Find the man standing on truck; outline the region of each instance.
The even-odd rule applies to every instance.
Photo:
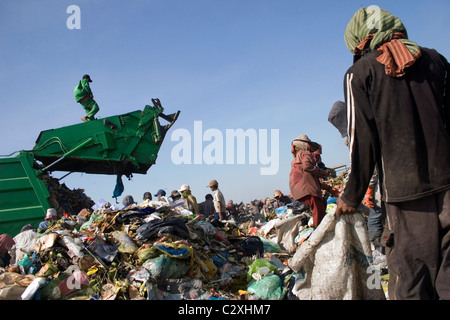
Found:
[[[94,97],[89,84],[92,81],[89,75],[85,74],[76,87],[75,86],[74,92],[75,100],[82,105],[86,112],[86,116],[80,119],[83,121],[88,121],[95,120],[94,116],[99,110],[99,106],[93,98]]]

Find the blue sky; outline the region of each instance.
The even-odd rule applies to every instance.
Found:
[[[343,75],[353,61],[343,39],[345,27],[354,13],[362,6],[377,5],[398,16],[406,27],[410,39],[423,46],[435,49],[450,58],[449,25],[450,1],[362,1],[226,0],[139,0],[127,1],[105,0],[87,1],[1,0],[0,5],[0,134],[0,154],[6,155],[18,150],[32,149],[40,131],[79,123],[85,111],[74,100],[73,89],[84,73],[90,74],[93,80],[91,87],[100,108],[98,118],[140,110],[154,98],[160,99],[167,114],[181,109],[180,117],[166,137],[154,166],[144,175],[135,174],[131,181],[124,178],[125,189],[123,196],[130,194],[138,201],[147,190],[154,194],[161,187],[168,192],[188,183],[198,201],[203,201],[210,179],[216,179],[226,199],[238,202],[271,196],[276,189],[289,194],[288,179],[291,159],[290,142],[301,133],[323,145],[323,161],[327,166],[349,165],[348,151],[338,132],[326,119],[334,101],[343,99]],[[171,140],[171,134],[179,128],[194,133],[194,121],[202,121],[203,130],[216,129],[225,135],[226,129],[277,129],[279,133],[279,169],[276,175],[260,175],[261,164],[175,164],[170,154],[179,142]],[[111,202],[116,177],[74,173],[63,180],[69,188],[82,188],[95,201],[102,198]],[[66,11],[71,4],[81,8],[81,29],[67,29],[66,22],[70,15]],[[64,172],[53,172],[54,177],[63,176]]]

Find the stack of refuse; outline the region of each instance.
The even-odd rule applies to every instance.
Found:
[[[58,216],[61,216],[65,213],[76,214],[85,208],[91,208],[95,203],[92,199],[85,194],[84,189],[69,189],[64,183],[60,183],[59,179],[55,178],[48,174],[43,173],[45,174],[41,174],[40,178],[45,184],[50,194],[49,201],[50,205],[57,211]]]
[[[286,265],[288,256],[277,242],[259,235],[251,235],[243,231],[235,220],[225,221],[196,217],[187,210],[157,201],[151,201],[140,204],[134,204],[122,209],[117,209],[109,203],[98,203],[89,209],[84,208],[76,215],[66,214],[43,233],[36,233],[34,244],[19,260],[0,270],[0,299],[46,300],[73,299],[92,300],[139,299],[158,300],[190,299],[195,300],[284,299],[286,291],[283,272],[287,270]]]
[[[270,215],[259,215],[249,210],[242,210],[237,219],[231,215],[230,220],[219,220],[197,216],[182,206],[149,200],[123,208],[118,208],[103,200],[93,205],[80,189],[67,193],[63,187],[53,194],[62,193],[57,200],[63,213],[59,220],[42,233],[31,230],[24,231],[28,240],[27,247],[14,248],[13,261],[4,269],[0,267],[0,299],[47,300],[284,300],[324,298],[336,299],[355,298],[379,298],[379,291],[368,291],[360,285],[366,286],[372,261],[365,236],[363,219],[358,216],[347,220],[334,218],[335,203],[328,203],[325,221],[314,230],[310,208],[296,201],[282,207],[274,208]],[[334,235],[339,233],[355,236],[351,238]],[[319,270],[314,262],[319,261],[323,268]],[[58,184],[49,180],[47,185]],[[326,267],[332,261],[335,265]]]

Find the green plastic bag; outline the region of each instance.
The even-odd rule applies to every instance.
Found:
[[[256,259],[249,267],[249,269],[247,275],[247,282],[251,281],[253,278],[253,274],[258,272],[260,268],[268,268],[268,273],[272,273],[271,272],[275,273],[279,270],[278,269],[275,265],[266,260],[262,258],[258,259]]]
[[[17,265],[22,266],[25,268],[29,268],[32,264],[32,262],[28,254],[25,254],[21,260],[17,262]]]
[[[189,263],[185,260],[181,259],[175,259],[168,256],[164,254],[162,254],[157,257],[147,260],[143,265],[150,273],[153,279],[157,281],[168,279],[176,279],[180,278],[186,274],[190,267]]]
[[[254,295],[260,300],[282,300],[284,296],[284,291],[282,288],[282,280],[278,275],[274,274],[265,277],[260,280],[252,282],[247,288],[247,292],[252,295]]]

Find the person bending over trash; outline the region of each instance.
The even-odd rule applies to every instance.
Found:
[[[313,142],[305,135],[301,135],[292,142],[291,154],[292,153],[294,157],[291,164],[291,171],[289,177],[290,192],[293,199],[302,203],[310,207],[311,210],[315,229],[326,214],[326,205],[322,196],[321,185],[318,177],[327,177],[333,173],[327,169],[322,169],[318,167],[313,153],[319,146],[318,144]]]

